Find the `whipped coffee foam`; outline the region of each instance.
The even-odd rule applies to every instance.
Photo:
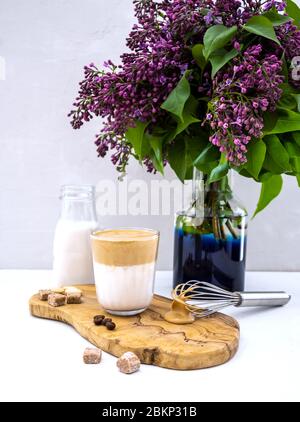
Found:
[[[153,290],[155,266],[155,262],[146,264],[120,267],[122,266],[109,266],[104,264],[94,263],[94,268],[96,283],[98,300],[105,309],[113,311],[127,311],[140,310],[146,308],[150,305],[153,295]]]
[[[117,266],[127,266],[144,264],[156,261],[158,238],[158,233],[150,230],[126,229],[116,229],[114,230],[105,230],[97,232],[92,236],[92,244],[94,261],[103,264]]]

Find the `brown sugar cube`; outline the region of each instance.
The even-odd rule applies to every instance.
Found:
[[[65,294],[65,288],[54,288],[56,289],[52,289],[52,293],[61,294],[63,294],[61,295]]]
[[[66,286],[68,287],[64,287],[64,294],[71,293],[77,293],[82,295],[82,291],[78,288],[73,286]]]
[[[89,348],[89,347],[84,350],[83,359],[84,363],[87,364],[99,364],[101,360],[102,355],[102,351],[100,349],[96,348]]]
[[[73,292],[75,293],[66,293],[67,303],[68,304],[79,304],[81,303],[81,299],[82,295],[81,293],[77,293]]]
[[[140,361],[139,359],[134,353],[130,352],[125,352],[117,361],[117,365],[119,369],[122,373],[129,374],[133,373],[139,370],[140,366]]]
[[[39,299],[43,301],[47,301],[48,300],[48,296],[52,293],[51,290],[39,290]]]
[[[82,295],[82,291],[79,289],[75,287],[71,286],[66,286],[68,287],[64,287],[64,293],[67,297],[67,304],[80,304],[81,302]]]
[[[48,296],[48,304],[53,307],[57,307],[62,306],[66,304],[66,296],[58,293],[53,293]]]

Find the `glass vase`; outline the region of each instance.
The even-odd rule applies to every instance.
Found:
[[[234,196],[231,185],[232,174],[229,174],[220,181],[213,183],[208,183],[207,176],[195,169],[194,171],[192,203],[187,210],[176,214],[175,226],[173,284],[175,288],[179,284],[192,280],[205,281],[230,291],[244,291],[246,256],[247,230],[247,211]]]

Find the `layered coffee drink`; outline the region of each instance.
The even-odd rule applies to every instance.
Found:
[[[146,309],[150,304],[153,296],[155,271],[159,239],[158,232],[148,229],[116,229],[110,230],[97,231],[91,235],[92,245],[95,281],[98,301],[107,312],[118,315],[134,315],[139,313]]]

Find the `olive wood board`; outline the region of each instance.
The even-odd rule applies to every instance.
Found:
[[[83,299],[81,305],[66,305],[59,307],[50,307],[47,302],[40,300],[38,295],[32,296],[29,303],[30,311],[33,316],[64,322],[74,327],[80,335],[102,350],[118,357],[128,351],[134,352],[140,359],[142,363],[154,365],[166,368],[181,370],[188,370],[206,368],[222,364],[230,360],[235,354],[238,348],[239,340],[239,326],[236,320],[229,316],[219,313],[196,321],[187,325],[175,325],[164,320],[164,315],[170,310],[171,300],[161,296],[155,295],[149,308],[139,315],[128,317],[111,316],[102,309],[96,298],[95,285],[78,285],[83,293]],[[112,318],[116,325],[116,329],[112,331],[107,330],[105,326],[94,326],[93,317],[98,314],[102,314]]]

